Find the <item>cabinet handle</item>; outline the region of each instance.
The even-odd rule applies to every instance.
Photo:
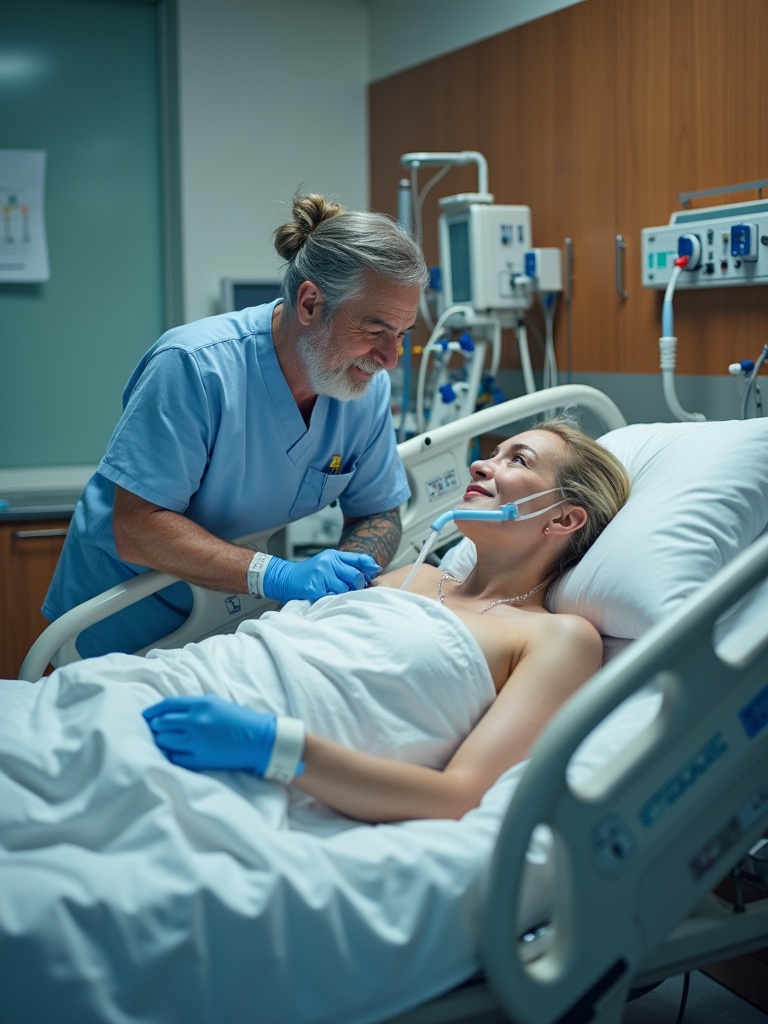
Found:
[[[13,540],[26,540],[52,538],[66,537],[67,533],[67,528],[51,528],[53,529],[25,530],[15,531],[12,536]]]
[[[616,234],[616,292],[623,301],[628,297],[628,292],[624,289],[623,282],[623,258],[627,245],[621,234]]]

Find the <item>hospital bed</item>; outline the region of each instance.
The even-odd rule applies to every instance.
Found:
[[[606,665],[559,712],[541,736],[529,762],[504,774],[477,809],[458,822],[407,822],[394,826],[345,828],[326,837],[298,837],[299,851],[279,845],[282,898],[275,941],[300,974],[291,982],[274,975],[272,1007],[247,1020],[417,1023],[506,1020],[526,1024],[619,1023],[628,996],[664,978],[768,945],[768,900],[734,909],[713,893],[719,882],[742,863],[768,826],[768,586],[768,421],[627,425],[611,399],[589,387],[563,386],[507,402],[400,444],[414,497],[403,513],[404,534],[395,563],[413,561],[438,514],[456,505],[464,490],[469,443],[484,434],[506,436],[542,413],[578,407],[594,419],[633,477],[633,495],[585,558],[549,595],[554,610],[583,613],[605,637]],[[31,650],[20,675],[31,680],[83,628],[172,580],[149,572],[55,622]],[[195,591],[195,607],[185,627],[160,643],[168,648],[234,627],[225,596]],[[208,983],[219,996],[237,984],[253,987],[255,1006],[264,990],[256,962],[224,967]],[[397,918],[380,921],[368,898],[372,877],[406,880],[403,904],[389,891]],[[471,545],[462,540],[444,556],[456,573],[472,565]],[[166,990],[158,989],[157,1003],[180,996],[177,965],[169,960]],[[185,1020],[240,1020],[196,1003]],[[217,930],[219,942],[232,927],[233,953],[242,939],[238,917]],[[329,869],[309,889],[302,887],[309,863]],[[110,986],[137,985],[141,968]],[[264,606],[240,606],[237,616],[259,615]],[[55,949],[50,968],[61,975],[63,953]]]
[[[556,406],[549,404],[542,405],[537,395],[523,397],[479,412],[472,416],[403,442],[398,447],[407,471],[412,497],[402,512],[402,538],[389,568],[395,569],[415,561],[428,535],[430,525],[439,514],[457,505],[466,487],[469,445],[473,437],[490,433]],[[47,627],[29,651],[19,672],[19,678],[34,681],[41,677],[50,663],[62,665],[80,658],[74,642],[81,631],[178,581],[177,577],[154,571],[150,571],[118,585],[72,609]],[[241,622],[276,607],[276,602],[243,595],[227,595],[190,584],[193,597],[191,614],[179,629],[150,645],[169,649],[216,634],[234,631]],[[575,386],[557,388],[557,402],[562,406],[574,404],[590,411],[608,429],[624,426],[626,422],[618,408],[607,396],[595,389]],[[281,525],[270,530],[237,539],[238,544],[266,551],[272,538],[280,533]],[[447,546],[459,536],[456,526],[450,523],[441,533],[440,546]],[[136,653],[147,653],[148,647]]]

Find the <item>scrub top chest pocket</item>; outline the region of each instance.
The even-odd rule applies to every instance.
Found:
[[[327,468],[322,470],[307,468],[298,491],[296,499],[290,511],[290,519],[299,519],[311,514],[327,506],[340,497],[354,475],[354,466],[346,472],[342,473],[337,471],[334,460],[331,460]]]

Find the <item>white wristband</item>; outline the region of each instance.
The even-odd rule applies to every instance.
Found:
[[[267,554],[263,552],[256,552],[253,557],[247,572],[247,588],[250,595],[256,598],[261,598],[265,596],[263,592],[262,581],[267,565],[273,556]]]
[[[304,723],[300,720],[284,716],[277,716],[276,733],[274,745],[263,778],[277,781],[287,784],[304,770],[302,760],[304,749],[306,733]]]

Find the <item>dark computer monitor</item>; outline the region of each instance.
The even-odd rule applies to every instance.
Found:
[[[281,285],[279,281],[263,279],[231,278],[223,278],[221,282],[220,299],[220,312],[227,312],[234,311],[272,301],[281,295]]]

